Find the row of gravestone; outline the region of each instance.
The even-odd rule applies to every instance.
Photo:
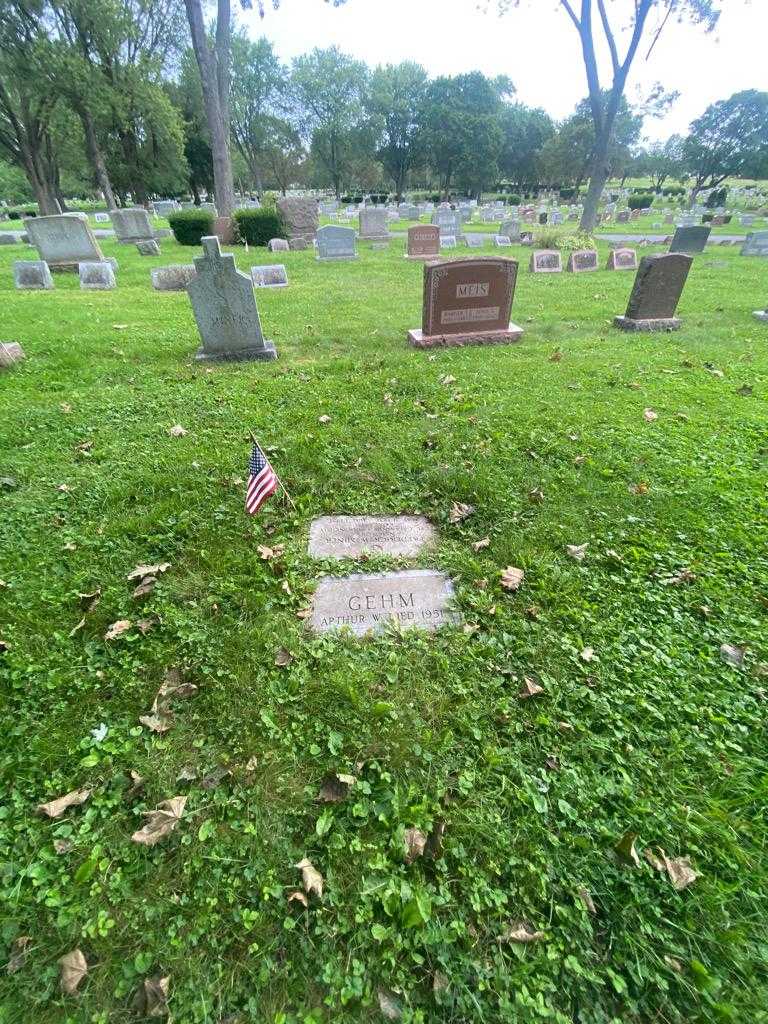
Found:
[[[110,290],[116,287],[115,272],[117,268],[117,261],[111,258],[98,261],[81,261],[77,265],[81,290]],[[13,267],[15,287],[20,290],[50,290],[54,288],[54,284],[50,269],[45,260],[36,261],[15,261]]]

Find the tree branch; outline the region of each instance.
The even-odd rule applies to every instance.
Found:
[[[645,59],[647,61],[650,57],[653,50],[672,12],[674,5],[674,0],[669,0],[669,3],[666,14],[660,24],[648,49]]]
[[[601,19],[603,28],[608,44],[611,57],[614,74],[615,75],[619,68],[619,61],[615,38],[609,23],[605,7],[604,0],[597,0],[597,4]]]

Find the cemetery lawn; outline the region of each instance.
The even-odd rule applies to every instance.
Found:
[[[12,260],[35,258],[23,245],[0,248],[4,340],[20,340],[29,358],[0,377],[0,689],[0,1022],[104,1024],[140,1019],[131,1002],[145,979],[167,976],[174,1022],[341,1023],[398,1019],[404,1022],[765,1022],[768,1018],[768,902],[766,720],[768,677],[768,328],[751,317],[768,299],[765,262],[723,248],[697,256],[680,306],[684,329],[673,335],[625,335],[610,324],[624,310],[634,274],[529,275],[527,249],[503,250],[522,260],[512,318],[526,330],[519,345],[423,353],[406,347],[406,331],[421,324],[421,265],[405,261],[400,238],[382,253],[363,246],[355,263],[317,264],[311,252],[276,254],[288,269],[290,288],[256,292],[265,333],[278,347],[276,363],[206,366],[191,361],[199,341],[186,294],[152,292],[150,267],[190,261],[194,252],[164,240],[159,260],[106,240],[103,250],[120,261],[116,292],[80,293],[76,276],[56,275],[54,292],[13,292]],[[418,512],[428,515],[441,531],[437,549],[408,564],[442,569],[454,579],[465,628],[385,635],[372,640],[306,635],[301,617],[320,574],[393,567],[382,556],[361,564],[313,563],[307,555],[308,524],[317,514]],[[253,521],[242,514],[249,428],[259,436],[295,500],[295,511],[273,499]],[[171,728],[160,734],[140,723],[172,666],[199,689],[173,701]],[[189,798],[177,828],[153,848],[130,842],[150,810],[175,795]],[[90,966],[76,996],[61,995],[57,960],[78,947]],[[83,787],[91,797],[54,820],[35,814],[36,805]],[[143,601],[126,578],[137,565],[170,563]],[[321,804],[316,796],[330,772],[356,776],[345,801]],[[427,854],[406,864],[403,833],[414,827],[432,838]],[[304,857],[323,875],[323,893],[300,898]],[[679,891],[660,860],[662,849],[674,875],[684,857],[699,877]],[[526,571],[518,592],[503,590],[500,573],[509,565]],[[276,261],[263,250],[239,253],[239,266]],[[518,696],[526,676],[544,691],[528,700]],[[454,501],[474,507],[462,522],[450,522]],[[120,619],[133,624],[112,641],[104,633]],[[579,562],[566,545],[587,545]]]

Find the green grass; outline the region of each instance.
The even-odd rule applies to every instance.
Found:
[[[106,240],[103,250],[121,261],[116,292],[80,293],[75,276],[56,276],[54,293],[13,292],[11,261],[33,255],[23,247],[0,248],[4,338],[22,341],[28,361],[0,378],[0,477],[16,478],[0,490],[0,671],[4,734],[0,758],[0,964],[19,935],[32,936],[24,968],[0,977],[0,1022],[102,1024],[137,1020],[130,1003],[144,976],[170,975],[173,1021],[305,1024],[379,1021],[378,990],[395,991],[405,1022],[576,1022],[580,1024],[767,1020],[766,687],[768,329],[750,316],[767,302],[765,263],[727,249],[697,257],[679,309],[685,324],[678,334],[632,337],[614,330],[610,318],[624,311],[632,274],[529,275],[525,248],[503,251],[522,260],[512,318],[526,330],[517,346],[424,353],[407,348],[406,331],[420,324],[422,267],[403,260],[401,238],[379,253],[362,246],[357,263],[318,264],[311,252],[277,254],[289,273],[289,289],[256,292],[264,330],[279,348],[277,363],[203,366],[191,361],[198,341],[188,297],[149,289],[150,266],[190,260],[194,252],[164,240],[161,260]],[[305,634],[299,616],[322,572],[344,573],[345,565],[312,563],[306,551],[308,524],[319,513],[425,513],[440,527],[440,546],[416,563],[451,574],[468,630],[387,635],[368,641]],[[263,440],[297,504],[295,513],[272,501],[254,521],[241,512],[249,428]],[[625,831],[638,833],[637,850],[661,846],[670,857],[688,856],[701,878],[680,893],[644,860],[634,868],[619,862],[613,848]],[[160,737],[140,726],[168,666],[183,666],[199,694],[176,704],[175,727]],[[129,842],[145,811],[179,793],[190,797],[173,836],[149,850]],[[442,855],[404,864],[403,829],[429,830],[446,821]],[[91,968],[76,998],[59,993],[57,958],[81,947]],[[303,907],[286,899],[301,883],[295,864],[305,856],[323,873],[326,893]],[[136,564],[172,563],[145,604],[133,600],[126,576]],[[93,788],[92,799],[53,822],[35,815],[36,805],[82,785]],[[325,807],[314,799],[329,770],[358,776],[348,801]],[[522,917],[546,935],[530,947],[498,942],[510,922]],[[105,643],[106,627],[121,618],[154,620],[153,629]],[[500,571],[510,564],[525,569],[525,583],[515,596],[499,588]],[[742,669],[720,661],[722,643],[747,645]],[[80,592],[103,592],[79,633]],[[457,527],[448,518],[452,501],[471,503],[476,512]],[[540,699],[516,698],[525,674],[544,686]],[[213,789],[198,781],[224,763],[236,768]],[[274,261],[270,253],[237,250],[238,265]],[[261,560],[256,545],[286,548],[278,562]],[[567,558],[566,544],[589,544],[583,563]],[[684,566],[696,574],[691,583],[664,585]],[[287,668],[273,664],[283,646],[294,656]],[[596,903],[591,915],[577,894],[583,886]],[[132,793],[130,771],[145,777],[144,789]],[[54,839],[69,839],[71,851],[57,856]],[[445,991],[433,993],[435,973],[448,979]],[[185,765],[198,780],[176,781]]]

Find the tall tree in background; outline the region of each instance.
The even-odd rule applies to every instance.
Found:
[[[241,32],[234,36],[232,46],[233,76],[230,96],[232,132],[236,146],[248,166],[251,177],[258,191],[263,189],[263,169],[267,149],[281,129],[290,130],[281,115],[285,106],[288,74],[276,56],[271,43],[265,37],[253,42]]]
[[[619,51],[616,23],[612,24],[603,0],[560,0],[559,7],[569,19],[579,36],[587,82],[590,111],[593,122],[595,142],[589,170],[590,179],[580,226],[582,231],[591,232],[595,227],[599,200],[610,173],[609,153],[614,128],[630,70],[644,39],[648,40],[647,61],[666,26],[673,16],[679,21],[685,19],[710,31],[716,26],[720,13],[717,0],[633,0],[622,4],[621,17],[626,18],[628,39],[622,56]],[[612,75],[610,87],[606,88],[601,84],[596,48],[599,40],[605,45],[610,56]],[[513,6],[518,7],[522,0],[498,0],[499,11],[503,13]]]
[[[503,139],[498,161],[501,174],[507,179],[523,189],[531,188],[538,184],[541,172],[541,151],[547,141],[555,135],[555,125],[552,119],[544,110],[531,108],[521,103],[514,103],[506,106],[502,111],[500,120]]]
[[[377,156],[394,185],[397,202],[402,198],[407,175],[417,157],[419,135],[421,131],[428,77],[424,68],[413,62],[403,62],[397,65],[379,66],[373,71],[365,103],[377,140]]]
[[[712,188],[720,184],[729,176],[762,177],[768,173],[768,93],[755,90],[747,90],[710,105],[701,117],[692,122],[688,135],[683,144],[683,164],[693,174],[694,186],[691,196],[692,202],[703,188]]]

